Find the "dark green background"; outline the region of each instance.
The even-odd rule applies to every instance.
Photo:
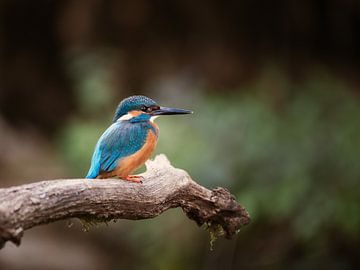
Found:
[[[111,122],[113,112],[121,99],[133,94],[146,94],[166,106],[176,106],[195,110],[192,116],[159,118],[160,134],[157,153],[165,153],[175,166],[187,170],[196,181],[209,188],[220,186],[227,187],[250,212],[253,221],[232,240],[218,240],[213,251],[209,251],[209,235],[186,218],[179,209],[169,211],[156,219],[141,221],[119,221],[83,232],[77,220],[52,224],[27,231],[19,249],[8,243],[0,253],[0,269],[300,269],[359,269],[360,219],[360,102],[359,98],[360,40],[360,5],[358,1],[342,0],[316,1],[183,1],[104,1],[100,0],[58,1],[4,1],[0,1],[0,186],[4,187],[45,179],[83,177],[87,172],[94,145],[103,131]]]

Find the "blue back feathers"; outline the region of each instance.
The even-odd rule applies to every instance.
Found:
[[[134,95],[136,96],[131,96],[121,101],[117,108],[113,119],[113,123],[114,123],[122,116],[133,110],[141,110],[141,107],[144,105],[148,107],[157,105],[155,101],[145,96],[139,95]]]
[[[86,178],[95,178],[102,172],[109,172],[115,169],[120,159],[131,155],[140,150],[146,141],[148,131],[151,130],[157,135],[155,128],[151,124],[150,122],[138,122],[134,124],[129,121],[120,121],[111,125],[103,134],[100,138],[96,146],[92,159],[91,166]]]

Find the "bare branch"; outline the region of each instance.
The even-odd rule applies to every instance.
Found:
[[[209,190],[194,182],[184,170],[173,168],[167,158],[163,155],[159,155],[154,160],[146,162],[147,170],[143,175],[145,179],[143,184],[134,183],[115,179],[98,180],[78,179],[64,179],[38,182],[20,186],[0,189],[0,248],[4,245],[7,240],[19,245],[24,231],[38,225],[74,217],[90,219],[130,219],[134,220],[152,218],[171,208],[181,207],[188,217],[193,220],[199,225],[207,224],[213,226],[221,226],[225,234],[229,238],[250,221],[249,216],[245,209],[238,204],[228,190],[221,188]]]

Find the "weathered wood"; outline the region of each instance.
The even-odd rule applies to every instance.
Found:
[[[216,226],[220,225],[228,238],[234,235],[240,227],[247,224],[250,219],[245,209],[238,204],[228,190],[221,188],[209,190],[194,182],[184,170],[173,168],[164,155],[159,155],[154,160],[146,162],[147,170],[143,175],[145,179],[142,184],[113,179],[100,180],[76,179],[67,179],[44,181],[13,187],[0,189],[0,248],[4,245],[7,240],[19,245],[24,231],[38,225],[74,217],[90,219],[133,219],[131,220],[153,218],[170,208],[181,207],[190,219],[194,220],[198,225],[209,224]]]

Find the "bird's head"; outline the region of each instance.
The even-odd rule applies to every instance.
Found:
[[[160,115],[192,114],[192,111],[188,110],[173,108],[159,106],[155,101],[145,96],[139,95],[131,96],[121,101],[116,110],[113,120],[113,122],[120,120],[147,121]]]

